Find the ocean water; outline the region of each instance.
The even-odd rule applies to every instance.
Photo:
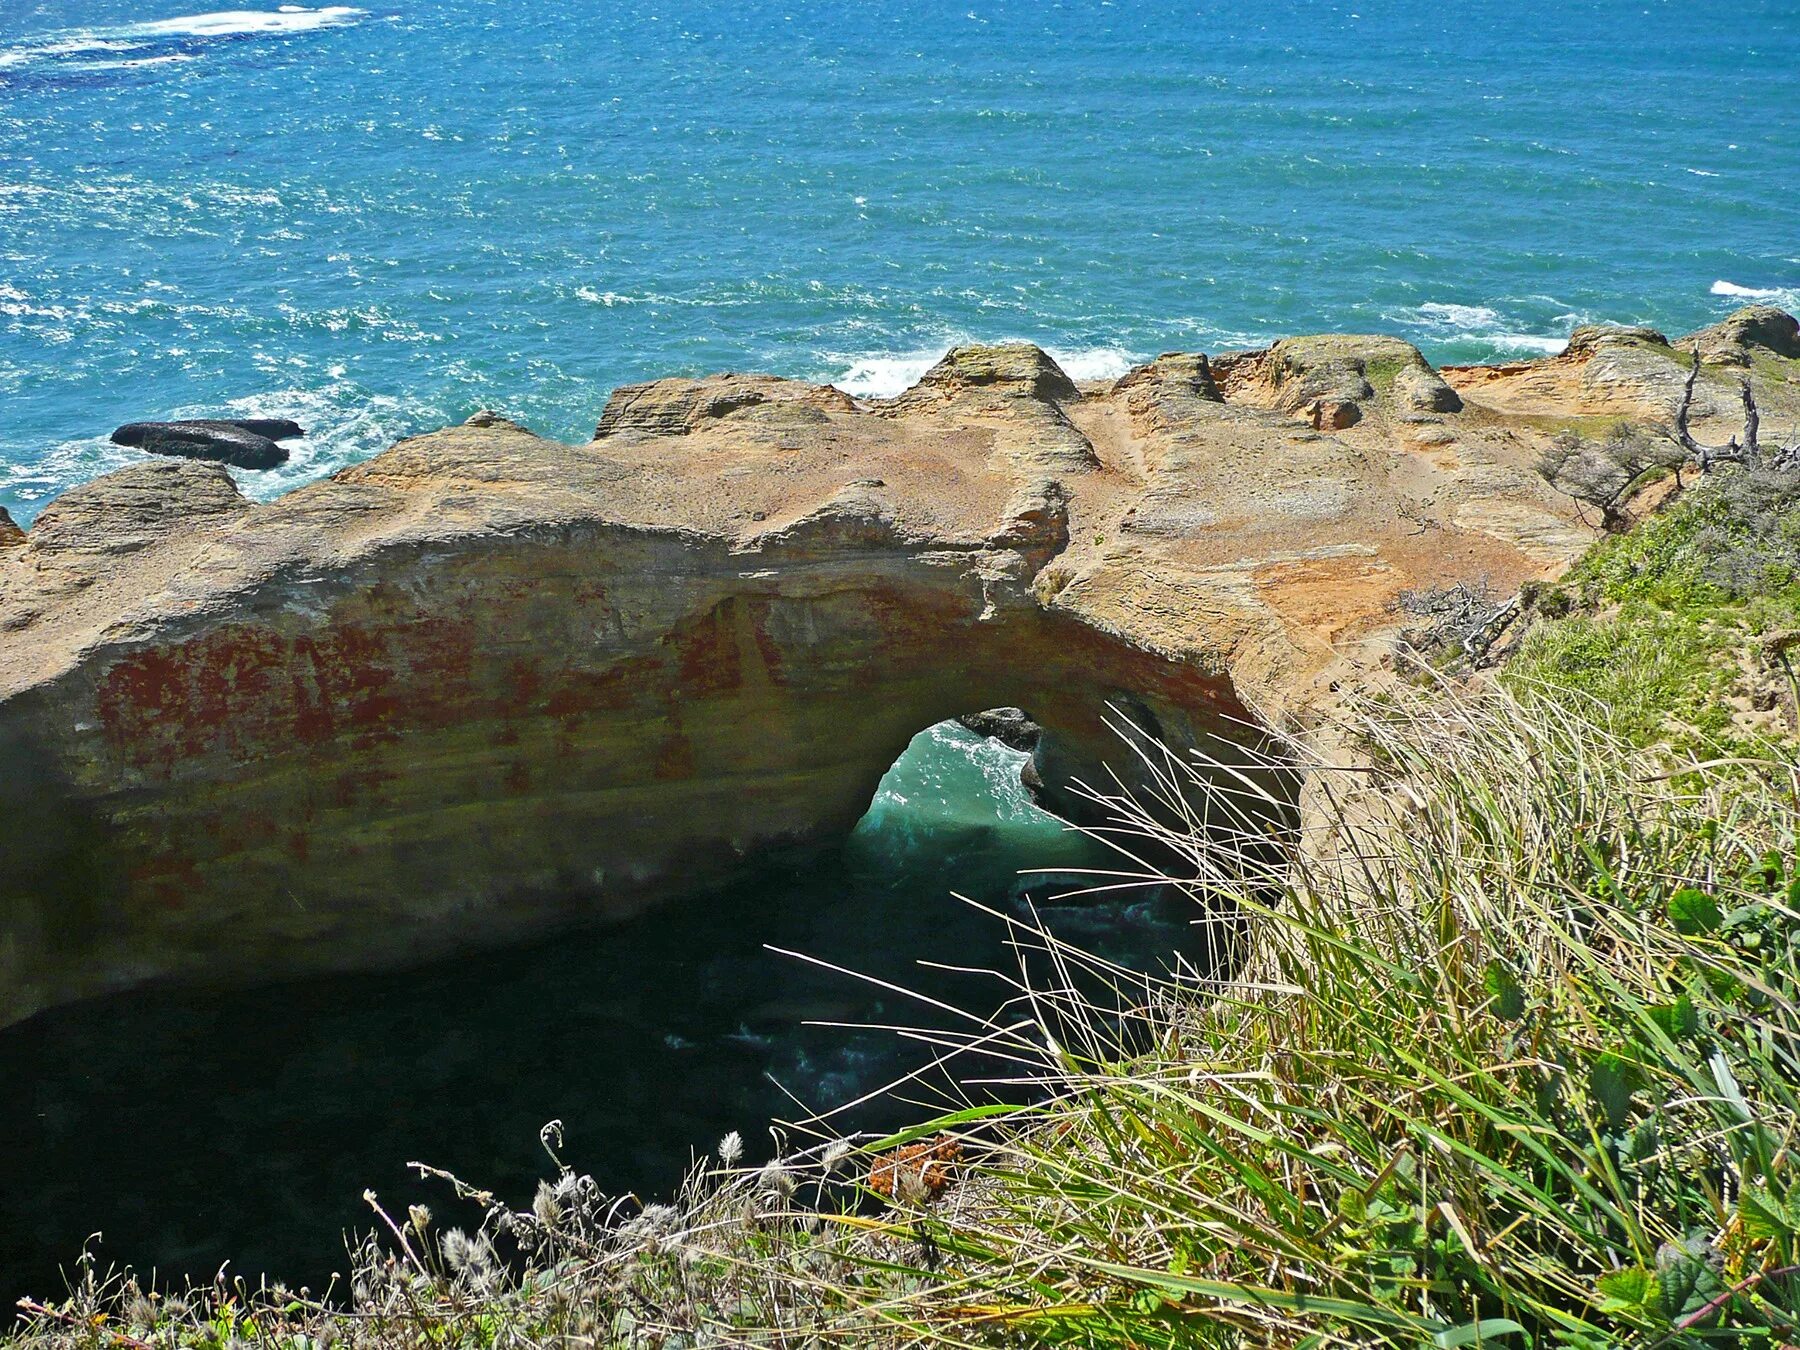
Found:
[[[1574,323],[1611,319],[1690,329],[1754,297],[1794,306],[1800,282],[1799,8],[1790,0],[1739,3],[1362,0],[1255,5],[1202,0],[629,1],[577,7],[560,0],[408,0],[207,12],[193,0],[0,0],[0,505],[26,521],[62,488],[134,458],[103,439],[122,420],[204,413],[292,414],[314,431],[285,469],[244,479],[266,497],[426,429],[494,405],[559,438],[586,438],[611,387],[658,374],[754,368],[892,394],[958,339],[1028,338],[1051,348],[1076,376],[1106,376],[1161,350],[1240,346],[1298,330],[1379,329],[1408,335],[1437,360],[1472,360],[1553,351]]]
[[[922,731],[884,779],[864,818],[844,844],[762,859],[725,889],[669,904],[634,922],[393,972],[332,976],[255,989],[155,989],[54,1009],[0,1035],[0,1309],[24,1294],[54,1293],[89,1234],[102,1233],[95,1255],[173,1280],[267,1273],[320,1291],[345,1264],[343,1233],[367,1229],[366,1186],[391,1205],[427,1202],[445,1223],[473,1224],[480,1216],[404,1166],[426,1160],[523,1204],[547,1167],[537,1132],[551,1118],[567,1122],[567,1158],[615,1193],[669,1194],[694,1157],[738,1129],[757,1163],[773,1151],[764,1126],[878,1096],[831,1119],[834,1131],[895,1128],[929,1109],[1007,1089],[975,1080],[1017,1077],[1018,1065],[974,1058],[887,1095],[878,1090],[942,1053],[942,1047],[880,1028],[963,1029],[957,1017],[801,958],[806,956],[988,1014],[1009,995],[994,976],[919,966],[920,960],[1015,974],[1032,953],[1009,948],[1001,923],[953,897],[954,891],[1026,921],[1035,913],[1062,939],[1140,970],[1160,970],[1201,956],[1192,905],[1154,886],[1083,900],[1081,868],[1121,866],[1117,856],[1033,806],[1018,779],[1024,755],[947,723]]]

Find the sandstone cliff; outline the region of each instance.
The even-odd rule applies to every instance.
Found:
[[[668,380],[618,390],[589,445],[555,444],[490,413],[423,437],[264,506],[245,501],[220,465],[150,461],[65,493],[25,532],[0,528],[0,1024],[60,1001],[163,976],[237,980],[280,971],[389,962],[568,919],[623,915],[775,841],[847,832],[910,735],[934,721],[996,705],[1020,706],[1047,729],[1038,756],[1051,798],[1123,757],[1105,722],[1108,706],[1179,747],[1306,721],[1390,650],[1400,590],[1485,577],[1502,590],[1565,566],[1590,536],[1531,468],[1543,440],[1573,419],[1657,415],[1681,385],[1683,356],[1654,333],[1580,333],[1562,356],[1530,365],[1438,371],[1391,337],[1291,339],[1263,352],[1164,356],[1109,386],[1079,387],[1035,347],[959,348],[898,400],[859,404],[838,391],[757,375]],[[1709,361],[1705,413],[1729,416],[1742,374],[1776,407],[1800,387],[1791,321],[1756,315],[1680,341]]]

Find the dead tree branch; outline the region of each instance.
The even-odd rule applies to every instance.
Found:
[[[1747,378],[1740,384],[1744,413],[1744,429],[1742,442],[1734,435],[1724,446],[1712,446],[1697,441],[1691,433],[1690,420],[1694,391],[1701,363],[1698,350],[1692,353],[1692,361],[1676,416],[1674,431],[1675,439],[1692,458],[1702,473],[1710,472],[1717,464],[1737,463],[1760,468],[1760,448],[1758,442],[1759,415],[1750,383]]]
[[[1500,601],[1485,576],[1479,583],[1461,582],[1415,591],[1401,591],[1392,607],[1407,616],[1425,621],[1404,631],[1407,642],[1420,652],[1451,650],[1458,652],[1471,669],[1480,669],[1489,662],[1491,651],[1517,615],[1522,598],[1517,594]]]

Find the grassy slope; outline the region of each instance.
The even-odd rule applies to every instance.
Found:
[[[1537,623],[1507,667],[1514,686],[1528,680],[1589,695],[1607,709],[1614,729],[1635,743],[1691,748],[1710,741],[1716,749],[1737,745],[1784,722],[1791,732],[1793,688],[1786,661],[1769,643],[1800,625],[1800,482],[1735,474],[1701,485],[1629,533],[1599,542],[1559,586],[1540,589],[1535,598],[1537,612],[1555,618]]]
[[[1197,895],[1229,894],[1253,916],[1250,967],[1227,988],[1140,980],[1061,951],[1069,967],[1090,966],[1086,998],[1055,988],[1021,991],[1016,1022],[952,1029],[945,1042],[984,1036],[1042,1082],[1048,1101],[1027,1111],[925,1122],[913,1139],[961,1138],[950,1190],[926,1155],[883,1174],[885,1197],[869,1193],[868,1157],[905,1140],[799,1150],[779,1167],[743,1171],[727,1146],[671,1206],[614,1205],[565,1172],[516,1212],[490,1196],[480,1233],[444,1235],[426,1214],[394,1216],[359,1253],[353,1312],[323,1310],[282,1292],[217,1289],[160,1301],[98,1278],[29,1320],[16,1345],[392,1345],[1063,1344],[1089,1346],[1278,1345],[1779,1345],[1800,1341],[1800,1166],[1791,1157],[1800,1109],[1794,771],[1781,734],[1786,677],[1766,640],[1800,618],[1800,529],[1785,485],[1719,479],[1628,536],[1606,540],[1560,585],[1534,597],[1535,624],[1496,690],[1436,685],[1349,714],[1376,773],[1325,779],[1338,848],[1298,869],[1241,877],[1195,836],[1164,839],[1194,857]],[[1255,830],[1253,792],[1213,796],[1214,818]],[[1095,1007],[1095,979],[1115,985],[1110,1007]]]

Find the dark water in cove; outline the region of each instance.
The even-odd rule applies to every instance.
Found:
[[[946,1027],[946,1015],[765,950],[764,943],[806,953],[990,1012],[1004,996],[990,979],[921,971],[918,960],[1011,969],[998,922],[950,898],[952,890],[1023,914],[1020,887],[1068,891],[1018,869],[1117,864],[1113,856],[1032,806],[1016,779],[1022,755],[948,724],[921,733],[884,781],[868,814],[846,845],[770,861],[726,889],[668,906],[632,923],[392,973],[344,975],[237,992],[146,991],[54,1011],[0,1034],[0,1308],[24,1292],[59,1292],[59,1270],[92,1231],[104,1232],[101,1258],[206,1279],[229,1258],[233,1274],[271,1273],[318,1289],[343,1263],[341,1231],[366,1225],[365,1186],[397,1205],[421,1199],[451,1222],[459,1214],[446,1189],[417,1182],[404,1165],[422,1159],[524,1202],[546,1164],[536,1133],[552,1117],[567,1122],[567,1158],[613,1189],[653,1194],[673,1187],[691,1158],[734,1128],[766,1153],[763,1123],[850,1101],[932,1058],[933,1050],[890,1033],[803,1026],[808,1020]],[[1044,911],[1058,935],[1144,969],[1191,945],[1191,908],[1142,892],[1116,901],[1055,905]],[[843,1124],[886,1129],[920,1114],[891,1100],[856,1111]]]
[[[739,0],[384,0],[210,10],[195,0],[0,0],[0,505],[25,522],[68,486],[141,457],[105,439],[121,421],[181,415],[292,415],[312,431],[283,470],[240,478],[263,499],[487,406],[561,438],[586,440],[612,387],[657,375],[751,368],[893,395],[956,340],[1030,339],[1078,377],[1106,377],[1166,349],[1216,350],[1316,330],[1396,331],[1442,362],[1544,354],[1584,321],[1699,327],[1749,300],[1800,301],[1800,12],[1792,0],[1697,7],[1682,0],[1293,0]],[[940,728],[916,741],[845,848],[780,862],[629,925],[395,974],[346,976],[236,993],[145,992],[54,1012],[0,1035],[0,1309],[103,1230],[102,1257],[206,1277],[223,1261],[316,1285],[341,1265],[339,1231],[366,1222],[361,1191],[449,1206],[403,1170],[416,1157],[523,1196],[539,1170],[538,1126],[565,1119],[571,1159],[615,1188],[667,1189],[694,1150],[777,1115],[857,1097],[926,1053],[889,1035],[801,1027],[805,1019],[893,1022],[931,1015],[762,949],[772,942],[890,977],[934,979],[971,1006],[999,997],[980,979],[917,973],[911,962],[1004,963],[999,929],[948,892],[1016,905],[1017,868],[1079,865],[1089,849],[1023,800],[1010,752]],[[1054,911],[1067,934],[1136,964],[1152,965],[1189,938],[1187,915],[1144,898]]]

